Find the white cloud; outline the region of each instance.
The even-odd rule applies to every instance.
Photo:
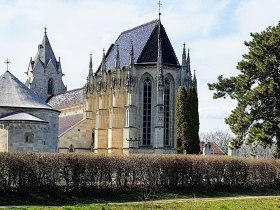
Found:
[[[28,0],[0,1],[0,68],[3,73],[6,66],[2,62],[8,57],[12,62],[10,69],[21,81],[25,81],[26,77],[23,73],[27,70],[29,59],[35,56],[37,48],[43,37],[44,27],[48,27],[48,35],[56,56],[61,56],[62,66],[65,76],[64,80],[69,89],[80,87],[85,83],[88,69],[89,54],[93,53],[94,69],[98,66],[101,60],[103,48],[108,49],[109,45],[114,42],[121,32],[157,18],[157,1],[143,0],[139,1],[123,0],[84,0],[80,1],[72,0]],[[236,63],[242,59],[242,56],[247,50],[242,43],[250,38],[250,32],[263,31],[268,25],[276,25],[279,20],[280,0],[249,0],[245,1],[229,0],[188,0],[173,0],[171,1],[163,1],[162,12],[162,21],[179,59],[181,61],[182,45],[184,41],[191,50],[191,56],[192,68],[197,70],[197,75],[199,87],[199,102],[201,118],[201,132],[219,127],[227,129],[223,119],[227,117],[234,105],[233,101],[223,100],[213,100],[212,95],[207,86],[207,82],[215,82],[218,75],[223,74],[227,76],[236,75]]]

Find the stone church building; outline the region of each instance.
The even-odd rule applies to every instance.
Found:
[[[181,66],[178,60],[164,27],[159,19],[122,32],[107,51],[103,50],[103,58],[100,65],[95,72],[92,67],[92,54],[90,57],[88,75],[83,88],[67,91],[62,80],[63,74],[61,68],[60,59],[57,61],[50,44],[46,31],[34,60],[31,58],[27,74],[28,78],[26,84],[29,88],[35,92],[51,106],[61,112],[59,119],[59,137],[58,148],[59,152],[66,152],[71,151],[80,152],[91,151],[97,153],[116,153],[120,154],[137,153],[176,153],[176,136],[175,111],[177,90],[179,86],[192,87],[196,88],[197,84],[196,78],[191,73],[189,52],[187,53],[184,45]]]
[[[2,75],[0,77],[0,152],[12,152],[16,151],[35,152],[57,152],[58,138],[58,125],[59,111],[54,109],[50,106],[22,83],[12,74],[8,70]]]

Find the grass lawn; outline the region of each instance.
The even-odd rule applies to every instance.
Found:
[[[280,209],[280,198],[244,198],[244,196],[269,196],[280,195],[280,191],[271,191],[255,192],[237,192],[233,193],[217,192],[201,192],[196,194],[183,192],[163,193],[149,196],[149,201],[144,202],[141,194],[121,194],[112,196],[100,197],[93,196],[89,197],[54,198],[52,197],[24,196],[0,196],[0,206],[6,206],[10,209],[24,209],[28,210],[43,209],[75,209],[73,210],[92,209],[105,210],[114,209],[118,210],[123,209],[168,209],[215,210],[227,210],[232,209],[255,210],[269,210]]]
[[[128,209],[126,210],[135,209],[173,209],[196,210],[231,210],[235,209],[248,210],[273,210],[280,209],[280,198],[268,198],[270,199],[264,198],[266,199],[250,199],[218,200],[210,200],[212,201],[198,200],[181,201],[155,202],[157,201],[151,202],[152,201],[147,202],[131,204],[98,204],[75,206],[53,207],[43,207],[37,206],[29,207],[9,208],[12,209],[24,209],[28,210],[43,209],[49,209],[49,210],[53,209],[66,210],[70,209],[77,210],[84,210],[82,209],[89,210],[119,210]]]

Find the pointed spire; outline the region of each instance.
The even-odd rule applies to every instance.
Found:
[[[187,66],[187,62],[186,55],[185,43],[183,44],[183,48],[182,61],[182,66],[185,66],[183,67]]]
[[[190,55],[189,51],[190,51],[188,47],[187,63],[187,73],[189,73],[191,74],[190,59]]]
[[[194,70],[194,72],[193,83],[195,87],[197,86],[197,82],[196,75],[196,70]]]
[[[158,79],[162,80],[163,78],[162,79],[163,75],[163,65],[162,52],[162,48],[160,34],[160,26],[161,24],[159,20],[158,31],[158,50],[157,65],[157,69]],[[162,83],[164,82],[162,81],[161,81]]]
[[[117,49],[116,50],[115,65],[115,69],[120,69],[120,57],[119,50],[119,46],[117,43],[116,47]]]
[[[93,73],[92,64],[92,52],[90,55],[89,68],[89,75],[90,77]]]
[[[134,52],[133,45],[133,41],[131,40],[130,54],[130,66],[132,67],[134,64]]]
[[[106,72],[106,61],[105,50],[103,47],[103,57],[102,61],[101,70],[102,74],[104,72]]]

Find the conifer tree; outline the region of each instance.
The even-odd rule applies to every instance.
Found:
[[[226,98],[227,96],[237,101],[237,106],[226,120],[227,123],[236,137],[230,145],[234,148],[240,148],[243,143],[249,144],[253,143],[264,146],[271,145],[275,140],[277,145],[277,156],[280,157],[280,71],[280,21],[276,27],[269,27],[264,31],[260,33],[251,33],[252,40],[244,44],[249,48],[249,52],[243,56],[243,60],[238,63],[237,68],[239,71],[239,75],[228,78],[224,78],[221,74],[218,78],[218,83],[208,84],[210,90],[215,91],[213,97],[216,98]]]
[[[185,132],[186,114],[186,105],[185,100],[187,96],[187,95],[186,91],[184,87],[180,86],[178,89],[178,92],[176,100],[176,123],[177,145],[177,149],[178,153],[182,154],[184,150],[185,140],[185,136],[186,130]]]
[[[199,133],[199,118],[198,105],[198,101],[197,92],[196,88],[192,87],[190,90],[190,121],[191,129],[190,127],[191,137],[191,151],[190,153],[194,154],[198,154],[200,151],[199,142],[200,144]]]
[[[199,124],[198,105],[198,101],[196,89],[192,87],[186,89],[183,87],[179,87],[176,105],[176,114],[177,136],[177,147],[178,153],[183,153],[184,149],[187,154],[198,154],[200,150],[199,145]]]

